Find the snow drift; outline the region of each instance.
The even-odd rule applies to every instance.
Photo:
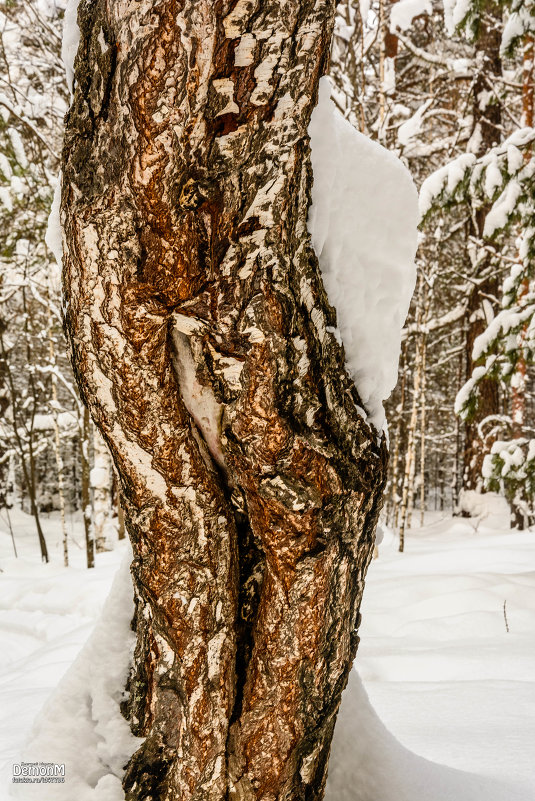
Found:
[[[124,797],[121,781],[125,765],[142,740],[133,736],[120,708],[135,643],[135,636],[130,627],[133,614],[133,591],[130,573],[132,550],[128,547],[99,620],[91,636],[38,716],[24,754],[25,761],[60,762],[65,764],[65,783],[51,784],[12,784],[10,797],[26,801],[34,798],[49,801],[121,801]]]

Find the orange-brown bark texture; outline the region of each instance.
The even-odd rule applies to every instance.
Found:
[[[64,242],[65,323],[81,393],[107,442],[119,472],[126,525],[132,544],[137,642],[124,710],[136,735],[146,738],[125,768],[125,799],[158,801],[289,800],[323,798],[330,743],[341,696],[356,651],[359,609],[385,479],[386,447],[359,413],[360,398],[344,367],[344,352],[334,335],[335,313],[328,303],[306,225],[312,179],[308,127],[320,77],[326,70],[335,9],[334,0],[267,2],[255,0],[82,1],[79,12],[81,39],[75,66],[74,99],[66,121],[61,208]]]

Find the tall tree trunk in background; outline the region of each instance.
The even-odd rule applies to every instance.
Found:
[[[8,392],[8,396],[12,410],[12,419],[13,431],[22,473],[25,491],[29,494],[30,510],[35,522],[39,543],[42,561],[49,562],[48,550],[41,524],[36,495],[35,464],[33,453],[33,423],[35,415],[35,404],[32,405],[31,424],[25,430],[19,418],[18,410],[19,406],[18,397],[12,370],[8,358],[4,334],[6,329],[0,325],[0,366],[4,374]],[[28,351],[28,366],[32,366]],[[33,374],[32,375],[31,386],[34,390]]]
[[[65,476],[60,427],[59,422],[59,407],[57,385],[57,356],[53,330],[52,305],[52,296],[50,280],[48,275],[47,288],[47,306],[46,311],[48,328],[47,332],[48,338],[48,348],[51,372],[50,376],[51,386],[51,403],[54,433],[54,452],[57,470],[58,495],[63,547],[64,566],[69,566],[68,541],[68,535],[66,523],[65,482]]]
[[[407,434],[407,441],[400,507],[399,542],[399,551],[404,552],[406,529],[410,527],[410,523],[413,501],[416,454],[416,436],[418,416],[418,411],[420,400],[420,389],[422,384],[424,368],[423,351],[424,335],[421,333],[414,368],[411,414]]]
[[[92,524],[90,489],[90,465],[89,456],[90,420],[88,408],[83,408],[80,430],[81,434],[80,441],[81,483],[81,494],[84,529],[86,549],[86,557],[87,567],[91,568],[95,567],[95,551]]]
[[[486,442],[482,439],[479,427],[483,420],[490,416],[499,414],[500,408],[499,386],[496,380],[487,378],[480,382],[479,389],[479,400],[477,412],[466,421],[465,428],[465,441],[463,457],[463,488],[467,490],[474,490],[483,491],[482,482],[482,467],[485,454],[489,452],[492,442]],[[491,297],[496,297],[499,289],[499,280],[490,272],[481,282],[474,286],[470,296],[467,308],[466,367],[465,380],[469,380],[477,364],[472,360],[473,345],[477,337],[485,331],[490,320],[485,317],[483,301]]]
[[[113,472],[113,492],[114,504],[116,509],[117,519],[117,536],[119,540],[125,539],[126,538],[124,514],[121,502],[119,487],[119,480],[116,471]]]
[[[481,28],[475,45],[476,59],[479,69],[475,77],[473,88],[473,131],[472,135],[473,151],[478,158],[482,157],[490,148],[501,140],[501,107],[492,93],[498,86],[496,79],[502,72],[500,53],[502,26],[502,11],[498,3],[491,2],[482,16]],[[484,379],[480,385],[480,400],[477,412],[465,424],[465,443],[463,463],[463,488],[469,490],[482,490],[482,466],[484,457],[492,443],[483,443],[478,427],[486,417],[500,413],[500,401],[498,383],[492,379]],[[466,367],[466,380],[470,378],[476,366],[472,358],[473,345],[476,339],[486,328],[490,321],[486,310],[496,313],[496,299],[500,286],[500,279],[495,273],[491,258],[488,253],[476,266],[475,281],[467,306]],[[475,214],[470,225],[469,236],[481,242],[486,218],[490,207],[482,207]]]
[[[420,488],[420,527],[424,526],[426,506],[426,492],[425,472],[426,470],[426,408],[426,369],[427,347],[427,338],[425,334],[422,334],[422,377],[420,392]]]
[[[3,418],[10,405],[9,398],[7,360],[2,347],[0,351],[0,419]],[[3,343],[3,336],[7,329],[7,324],[4,319],[0,318],[0,335]]]
[[[10,406],[8,378],[8,366],[6,356],[4,352],[4,335],[7,330],[7,323],[0,315],[0,425],[4,425],[4,421]],[[12,452],[6,461],[5,459],[0,460],[0,503],[5,504],[7,510],[10,505],[10,497],[12,493],[10,479],[14,472],[13,468],[14,462],[14,455]],[[2,289],[3,279],[3,275],[0,279],[0,290]]]
[[[388,522],[392,527],[397,528],[399,515],[401,496],[398,491],[401,455],[400,454],[402,441],[403,437],[406,387],[408,370],[407,359],[408,343],[406,338],[402,345],[401,351],[399,372],[401,376],[400,393],[400,398],[398,406],[396,409],[397,420],[393,439],[394,449],[391,455],[392,476],[389,496],[387,500],[388,506]]]
[[[521,351],[512,383],[511,404],[512,438],[523,438],[526,433],[526,395],[527,365],[525,357]],[[534,76],[534,59],[535,55],[534,38],[532,34],[525,34],[523,42],[522,109],[521,127],[533,127],[534,117],[534,95],[535,91]],[[523,530],[531,524],[527,510],[533,505],[529,494],[519,488],[515,500],[511,506],[511,523],[513,527]],[[530,280],[525,277],[520,286],[518,296],[520,302],[528,294],[530,287]],[[528,327],[526,323],[520,333],[521,344],[524,348]],[[529,155],[524,158],[529,162]]]
[[[462,472],[464,452],[462,445],[463,435],[461,421],[459,415],[455,415],[455,453],[453,461],[451,479],[451,489],[452,507],[456,515],[460,510],[458,505],[462,488],[462,483],[463,477]],[[464,384],[464,376],[466,356],[464,348],[460,348],[459,352],[458,361],[456,387],[456,396]],[[467,321],[465,317],[462,331],[463,339],[465,341],[465,329]]]
[[[93,445],[94,465],[90,475],[90,482],[92,491],[93,525],[94,539],[96,552],[103,552],[110,549],[111,544],[108,540],[113,508],[112,499],[112,467],[111,460],[107,446],[98,430],[94,426],[93,431]]]
[[[385,139],[383,128],[386,116],[386,100],[387,96],[393,97],[395,95],[396,63],[399,43],[398,36],[390,31],[390,18],[391,6],[399,0],[379,0],[380,51],[379,58],[380,87],[379,108],[379,119],[380,125],[379,134],[380,138]]]
[[[534,95],[535,91],[534,76],[534,59],[535,55],[534,38],[532,34],[525,34],[523,45],[523,71],[522,94],[522,127],[533,127],[534,115]],[[523,436],[525,432],[526,402],[526,387],[527,367],[525,357],[521,355],[516,368],[515,380],[512,384],[511,411],[513,437],[518,438]],[[526,277],[520,286],[519,301],[529,292],[529,281]],[[523,341],[527,334],[527,324],[523,329],[520,336]],[[523,528],[523,516],[522,521],[518,520],[518,524]],[[526,161],[530,157],[526,156]]]
[[[333,0],[272,3],[193,0],[110,4],[99,0],[80,6],[81,43],[76,64],[75,96],[66,125],[61,215],[64,229],[66,322],[76,376],[94,420],[108,444],[120,476],[127,531],[132,542],[137,641],[126,709],[134,732],[147,738],[128,764],[124,781],[127,799],[321,799],[331,739],[342,692],[357,648],[358,612],[385,479],[386,450],[358,413],[359,397],[345,370],[343,351],[327,327],[334,322],[306,227],[311,181],[307,127],[327,62],[335,8]],[[303,375],[303,350],[310,364]]]
[[[411,414],[407,429],[407,437],[401,496],[399,508],[400,517],[399,530],[399,552],[404,551],[406,529],[410,528],[414,496],[414,484],[416,465],[416,445],[418,418],[418,412],[425,400],[425,378],[427,339],[426,328],[431,302],[431,290],[425,278],[424,273],[420,272],[418,284],[416,311],[416,322],[419,329],[413,372],[413,382],[411,408]],[[396,523],[398,518],[398,513],[396,509]]]

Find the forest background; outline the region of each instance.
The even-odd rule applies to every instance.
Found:
[[[533,193],[534,15],[529,2],[433,3],[427,0],[358,2],[340,2],[330,65],[334,99],[341,112],[358,130],[392,150],[409,168],[420,190],[422,216],[416,290],[403,334],[398,386],[387,404],[391,452],[384,520],[399,534],[400,550],[413,515],[447,508],[464,515],[477,514],[480,494],[492,489],[507,497],[514,527],[528,527],[534,520],[535,462],[532,365],[535,342],[533,275],[534,200]],[[59,171],[63,117],[70,99],[61,54],[64,10],[55,3],[14,1],[1,5],[0,170],[0,507],[7,520],[12,505],[21,506],[33,516],[43,558],[48,555],[39,515],[55,510],[61,512],[65,562],[69,561],[66,515],[80,508],[84,512],[87,564],[94,565],[94,554],[124,535],[113,468],[106,449],[81,404],[66,354],[61,321],[60,277],[45,231]],[[64,55],[77,44],[64,39]]]

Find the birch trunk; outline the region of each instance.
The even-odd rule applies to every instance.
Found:
[[[81,393],[109,447],[120,476],[126,527],[133,546],[137,644],[125,711],[135,733],[147,738],[127,766],[124,784],[127,799],[320,799],[323,795],[329,749],[340,698],[357,646],[358,612],[385,480],[386,450],[358,413],[359,397],[345,370],[343,351],[327,328],[336,319],[327,302],[306,226],[311,180],[307,127],[327,63],[335,6],[326,0],[260,4],[258,0],[114,3],[98,0],[80,7],[81,42],[76,65],[75,97],[66,124],[62,196],[66,325]]]
[[[92,489],[93,503],[93,528],[96,553],[109,551],[113,544],[109,540],[109,531],[112,515],[112,494],[111,490],[112,478],[112,467],[111,460],[107,446],[97,428],[93,428],[93,443],[94,465],[90,475],[90,484]]]
[[[0,349],[1,363],[5,376],[12,412],[12,421],[14,438],[23,478],[23,488],[21,500],[21,507],[24,502],[24,491],[28,494],[30,505],[30,511],[34,519],[39,543],[42,561],[48,563],[49,559],[47,545],[41,525],[36,495],[35,466],[33,455],[33,423],[35,415],[35,402],[32,406],[32,413],[29,426],[24,430],[23,422],[20,418],[19,409],[19,400],[11,366],[9,361],[4,338],[4,329],[0,327]],[[35,400],[35,386],[31,372],[30,386]],[[32,365],[30,358],[30,348],[27,344],[28,365]]]
[[[415,468],[416,452],[416,435],[419,400],[419,392],[422,379],[422,362],[420,357],[421,345],[419,343],[417,351],[417,359],[415,367],[411,413],[408,429],[406,454],[400,507],[399,552],[404,551],[406,529],[410,527],[410,523],[413,501]]]
[[[396,409],[397,419],[396,429],[394,437],[394,449],[390,463],[392,467],[391,491],[389,501],[389,515],[388,519],[393,528],[397,529],[400,509],[401,496],[398,491],[400,459],[400,455],[403,433],[403,421],[405,409],[405,399],[407,375],[407,340],[402,345],[400,364],[401,383],[400,390],[400,402]]]
[[[121,503],[119,488],[119,481],[117,473],[114,471],[113,489],[114,499],[117,517],[117,532],[118,540],[122,540],[126,538],[124,515],[123,509]]]
[[[54,432],[54,451],[57,470],[58,492],[63,548],[64,567],[69,565],[68,544],[68,536],[66,524],[65,481],[65,477],[58,409],[59,405],[57,387],[57,358],[53,332],[51,301],[51,294],[50,280],[47,284],[47,305],[46,310],[47,316],[49,357],[51,369],[51,380],[52,412]]]
[[[410,528],[414,498],[414,485],[416,465],[416,443],[418,419],[418,411],[422,401],[421,396],[421,389],[425,382],[426,352],[426,337],[425,328],[428,318],[431,300],[431,292],[421,272],[418,287],[416,317],[417,327],[421,329],[418,338],[415,355],[412,395],[411,412],[407,433],[407,440],[400,506],[399,547],[400,552],[404,551],[406,529]],[[396,522],[398,513],[396,509]]]
[[[90,490],[90,470],[89,453],[90,419],[88,409],[84,408],[82,412],[82,419],[79,426],[80,432],[81,489],[82,510],[86,548],[86,560],[88,568],[95,568],[95,552],[92,522]]]

